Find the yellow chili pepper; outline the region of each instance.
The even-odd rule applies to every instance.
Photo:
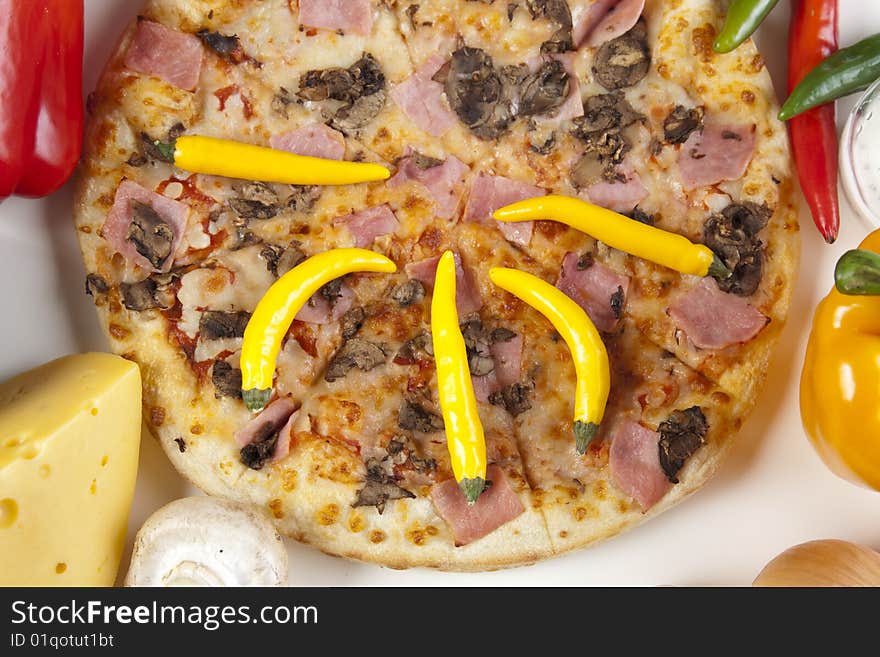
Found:
[[[610,372],[608,355],[599,333],[594,324],[580,306],[557,288],[535,276],[515,269],[493,268],[489,273],[492,283],[509,292],[537,310],[547,318],[565,341],[571,352],[577,376],[574,415],[574,431],[578,453],[583,454],[594,437],[603,419],[610,388]]]
[[[456,305],[456,281],[454,257],[452,251],[446,251],[439,261],[436,272],[431,309],[431,328],[438,382],[439,397],[453,473],[469,504],[474,504],[485,487],[487,463],[485,440],[469,369],[465,343],[461,333]]]
[[[496,220],[510,222],[536,220],[554,220],[568,225],[614,248],[686,274],[701,276],[710,275],[725,278],[731,275],[730,271],[711,249],[703,245],[693,243],[683,236],[656,228],[576,198],[556,195],[549,195],[519,202],[497,210],[493,215]]]
[[[395,263],[384,256],[371,251],[355,248],[340,248],[320,253],[307,259],[286,273],[273,284],[259,302],[245,329],[240,362],[242,374],[242,397],[249,410],[258,411],[269,402],[277,357],[283,339],[296,315],[312,295],[328,282],[346,274],[359,271],[393,273],[397,269]]]
[[[343,185],[364,182],[387,180],[390,176],[390,171],[380,164],[339,161],[298,155],[284,151],[224,139],[195,135],[184,135],[169,143],[156,141],[152,143],[166,160],[185,170],[197,173],[249,180],[302,185]]]
[[[836,274],[837,286],[819,305],[815,314],[801,379],[800,399],[802,422],[813,444],[827,465],[838,475],[880,491],[880,291],[877,284],[880,266],[880,231],[876,231],[863,242],[861,251],[849,252],[839,263]]]

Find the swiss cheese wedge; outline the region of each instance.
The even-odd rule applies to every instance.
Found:
[[[0,384],[0,585],[41,586],[60,585],[113,586],[123,549],[128,516],[134,492],[141,432],[141,381],[137,365],[111,354],[92,353],[63,357]]]

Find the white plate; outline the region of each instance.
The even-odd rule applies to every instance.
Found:
[[[296,585],[686,585],[749,584],[767,561],[781,551],[803,540],[834,537],[880,547],[880,495],[857,488],[833,476],[816,457],[803,432],[798,412],[798,382],[813,309],[830,288],[835,259],[862,239],[866,229],[845,206],[841,238],[833,248],[824,245],[807,214],[802,217],[803,267],[791,315],[757,411],[744,427],[731,455],[715,478],[694,497],[649,523],[609,542],[530,567],[485,574],[448,574],[424,570],[396,571],[327,556],[290,540],[291,584]],[[71,191],[69,186],[47,200],[10,199],[0,206],[0,299],[2,303],[0,379],[68,352],[107,348],[91,303],[84,293],[84,273],[71,222]],[[145,434],[129,539],[152,510],[173,499],[193,492],[172,469],[153,439]],[[86,92],[91,90],[123,24],[135,16],[139,3],[123,0],[86,0]],[[759,41],[780,92],[784,84],[788,3],[781,3],[763,28]],[[842,42],[847,45],[880,30],[880,6],[855,0],[842,0]],[[853,101],[841,103],[841,114],[844,119]]]

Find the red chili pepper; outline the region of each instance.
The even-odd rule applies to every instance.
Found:
[[[838,190],[838,144],[835,103],[830,103],[799,115],[788,121],[794,156],[803,192],[811,209],[815,224],[827,243],[833,243],[837,238],[840,225]],[[790,93],[811,70],[838,49],[838,0],[792,0],[792,11],[789,40],[789,65],[788,84]]]
[[[0,0],[0,200],[12,194],[35,197],[44,196],[58,189],[69,177],[80,155],[83,118],[82,86],[83,20],[83,0]]]

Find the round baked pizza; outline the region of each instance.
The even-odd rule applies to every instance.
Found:
[[[124,33],[88,103],[88,126],[75,212],[90,293],[114,351],[141,365],[146,420],[179,472],[208,494],[256,504],[269,513],[282,533],[327,552],[399,568],[490,569],[534,562],[607,538],[668,509],[708,481],[755,403],[790,305],[799,252],[797,213],[788,146],[768,72],[751,41],[726,56],[712,52],[726,3],[706,0],[151,0]],[[304,304],[282,337],[268,403],[254,414],[242,398],[242,344],[252,313],[274,283],[312,256],[354,246],[393,260],[396,273],[350,273],[326,283]],[[454,478],[438,387],[430,308],[441,254],[454,252],[456,309],[486,449],[486,489],[469,505]],[[577,449],[571,426],[578,377],[569,347],[546,317],[489,280],[495,267],[522,270],[557,288],[584,310],[601,335],[610,369],[610,390],[602,423],[586,449]],[[547,195],[579,199],[711,249],[725,274],[685,274],[602,242],[557,220],[498,222],[492,213],[506,205]],[[342,185],[291,184],[194,172],[174,160],[174,144],[188,136],[216,138],[332,161],[383,165],[390,179]],[[223,170],[253,170],[244,159],[219,149],[212,157]]]

